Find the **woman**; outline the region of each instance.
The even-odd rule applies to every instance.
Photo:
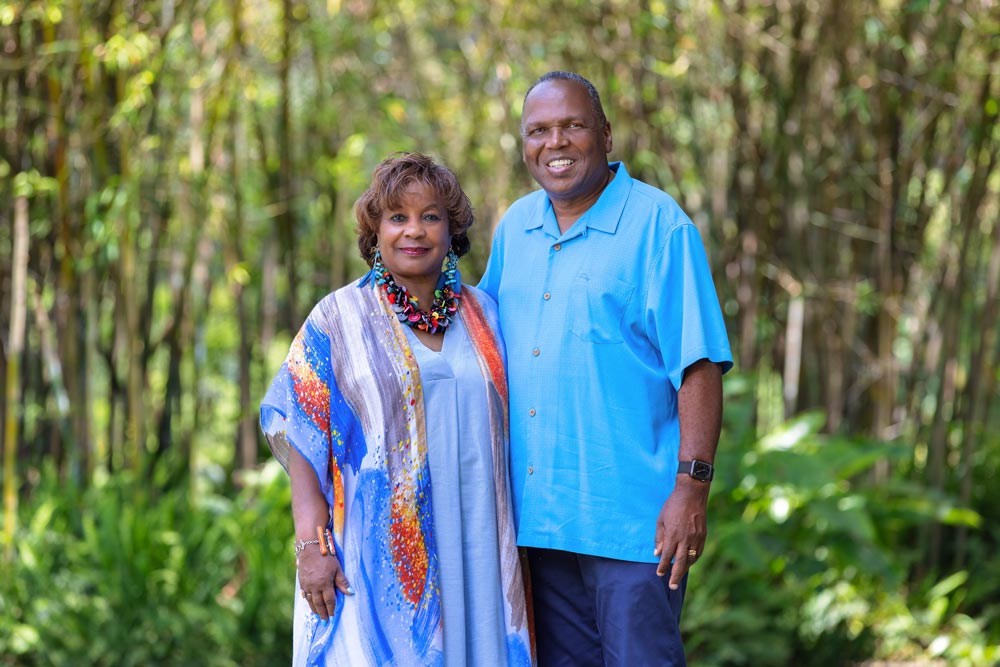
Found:
[[[419,153],[389,157],[376,168],[371,185],[355,205],[361,254],[372,268],[366,276],[320,300],[306,320],[261,407],[261,423],[272,450],[290,474],[300,597],[296,597],[293,665],[399,665],[491,666],[532,664],[524,592],[514,536],[507,478],[507,390],[495,303],[481,291],[462,284],[455,264],[470,248],[467,231],[473,220],[471,205],[453,173]]]

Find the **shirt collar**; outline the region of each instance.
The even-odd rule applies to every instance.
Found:
[[[615,174],[591,208],[586,211],[571,229],[582,226],[611,234],[615,233],[623,212],[632,184],[632,179],[622,161],[608,163],[610,168]],[[541,229],[548,217],[555,218],[550,199],[546,196],[541,196],[538,201],[535,213],[525,230]]]

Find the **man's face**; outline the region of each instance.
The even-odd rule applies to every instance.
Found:
[[[522,118],[523,159],[532,176],[553,200],[559,200],[562,204],[585,203],[596,198],[609,180],[607,156],[613,146],[610,124],[599,125],[589,96],[585,87],[578,82],[565,80],[551,80],[539,84],[525,100]]]

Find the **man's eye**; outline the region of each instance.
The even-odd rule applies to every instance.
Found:
[[[530,130],[529,131],[529,135],[533,136],[537,136],[543,134],[545,130],[545,128],[538,127],[540,128],[534,128]]]

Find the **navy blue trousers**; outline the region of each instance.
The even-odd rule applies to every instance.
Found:
[[[533,602],[536,645],[539,667],[686,667],[679,627],[679,623],[687,576],[675,592],[668,588],[669,576],[656,577],[656,564],[630,562],[547,549],[527,548]]]

